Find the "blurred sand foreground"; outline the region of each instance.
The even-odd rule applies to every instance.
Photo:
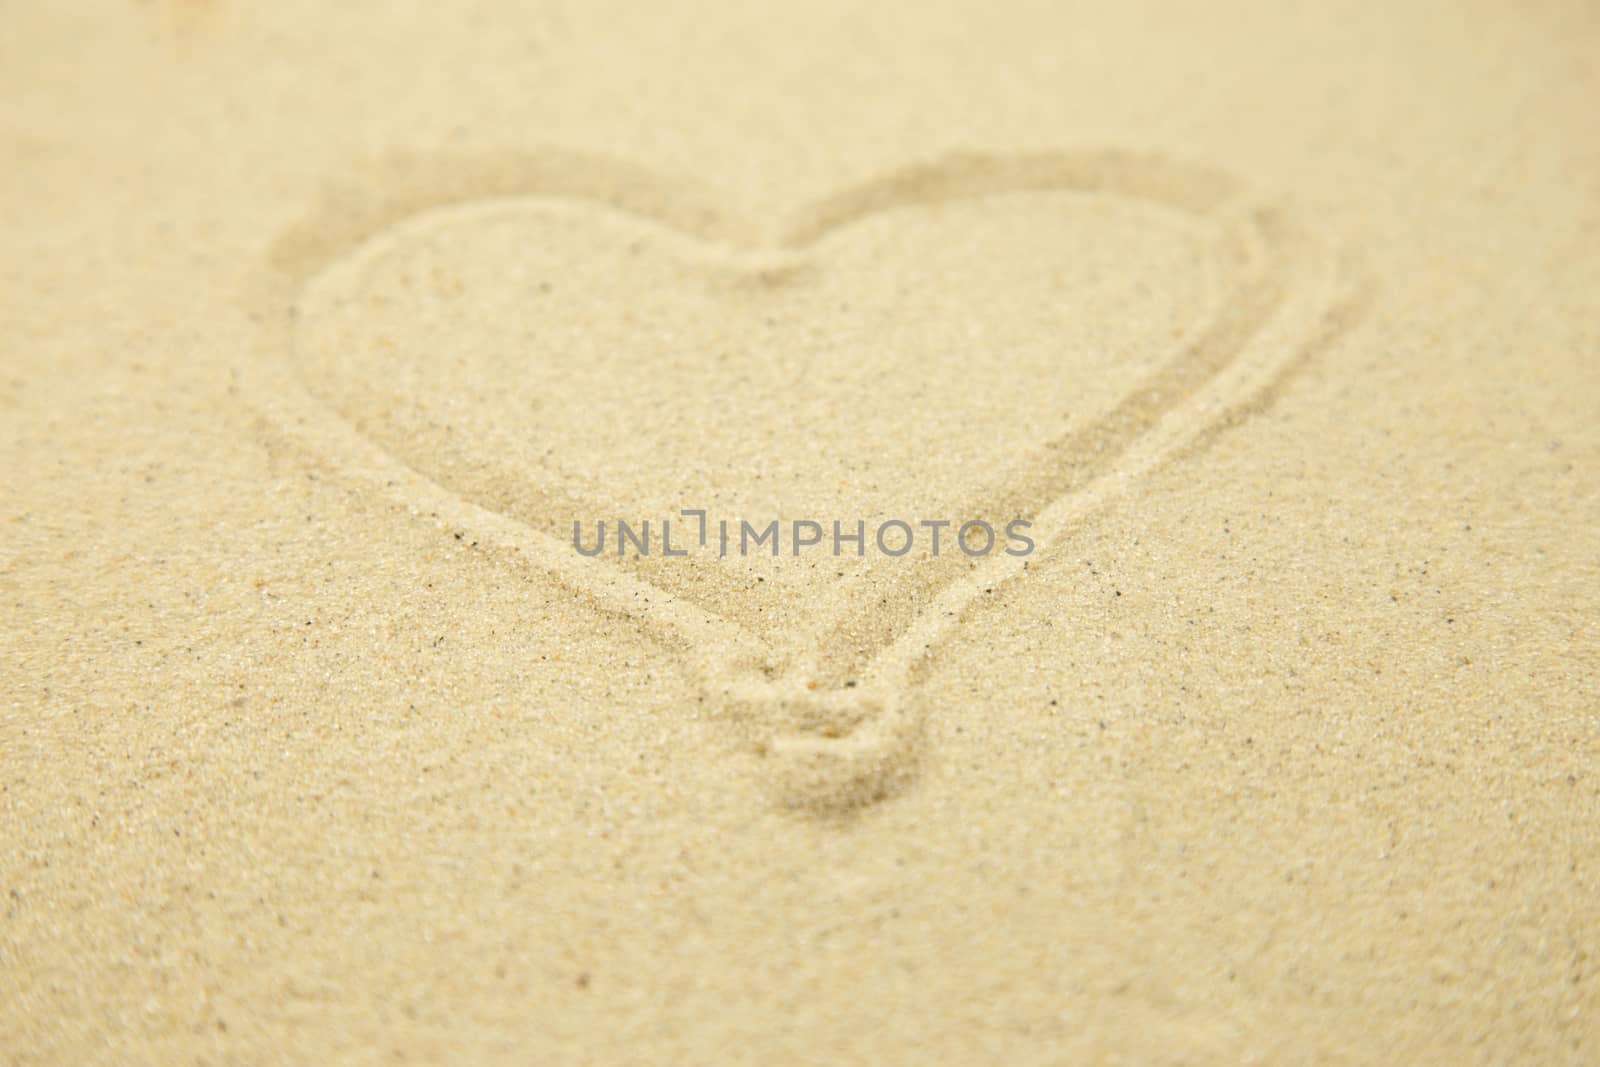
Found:
[[[1592,1063],[1600,1060],[1600,15],[1592,4],[927,5],[455,4],[448,15],[387,4],[14,3],[0,35],[0,485],[0,1060],[9,1063]],[[1037,552],[588,558],[571,549],[571,522],[669,517],[687,507],[738,520],[1029,520]]]

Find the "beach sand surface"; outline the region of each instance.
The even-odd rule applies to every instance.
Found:
[[[44,1],[8,4],[0,65],[0,1060],[9,1063],[1595,1063],[1600,1057],[1600,12],[1589,2],[938,4],[449,4]],[[681,507],[756,521],[1033,520],[1038,550],[1023,558],[829,553],[590,560],[571,550],[570,522],[673,517]]]

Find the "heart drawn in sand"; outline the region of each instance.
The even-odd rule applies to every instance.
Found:
[[[572,523],[674,517],[685,507],[752,522],[930,520],[1027,521],[1042,553],[1103,497],[1269,399],[1286,372],[1339,329],[1350,307],[1331,254],[1283,208],[1251,196],[1228,175],[1163,159],[1111,152],[1017,157],[957,157],[883,176],[764,222],[744,218],[710,193],[610,161],[549,155],[474,160],[411,158],[339,195],[281,243],[261,292],[264,320],[278,325],[265,396],[275,419],[326,458],[593,598],[598,609],[633,616],[682,653],[711,703],[752,740],[786,803],[817,812],[848,811],[892,793],[916,772],[920,733],[917,676],[979,592],[1024,573],[1022,557],[804,555],[587,558],[573,550]]]

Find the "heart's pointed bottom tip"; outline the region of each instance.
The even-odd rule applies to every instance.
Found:
[[[738,716],[754,730],[761,772],[783,807],[822,816],[845,816],[900,793],[915,779],[920,763],[921,716],[897,694],[855,689],[815,691],[802,687],[778,686],[762,694],[735,701]]]
[[[765,764],[782,806],[819,815],[846,815],[882,801],[902,792],[916,776],[918,764],[917,748],[902,736],[862,738],[855,735],[837,739],[785,736],[774,739]]]

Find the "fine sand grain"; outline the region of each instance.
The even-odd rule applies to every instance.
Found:
[[[16,3],[0,36],[0,461],[0,699],[0,1063],[1592,1063],[1600,1060],[1600,125],[1600,18],[1589,4],[993,5],[474,4],[407,12],[391,4]],[[616,551],[619,518],[655,537],[648,557]],[[991,552],[959,550],[969,519],[998,533]],[[874,533],[899,520],[915,542],[897,556]],[[741,519],[777,538],[740,553]]]

